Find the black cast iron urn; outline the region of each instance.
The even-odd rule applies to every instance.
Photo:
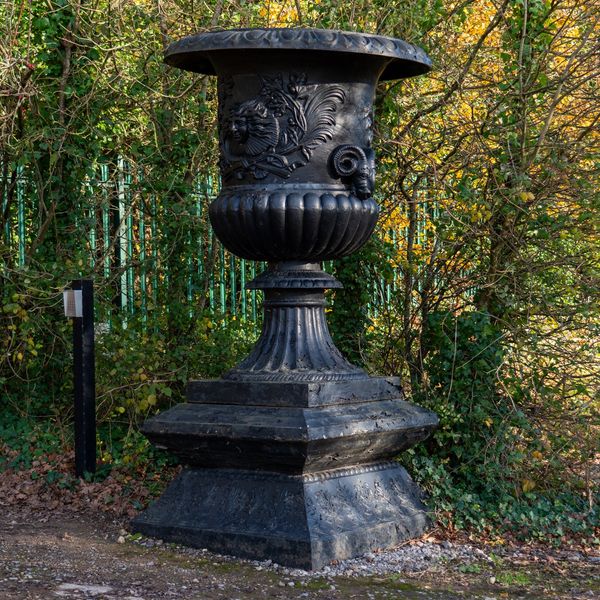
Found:
[[[313,29],[249,29],[203,33],[177,40],[166,51],[165,61],[174,67],[218,76],[221,192],[209,208],[213,228],[225,247],[239,257],[269,262],[269,268],[248,285],[264,292],[264,323],[261,337],[248,357],[217,381],[190,381],[185,402],[145,422],[142,431],[156,445],[175,453],[187,466],[158,500],[133,521],[133,529],[148,535],[229,554],[309,569],[398,543],[423,532],[429,520],[418,489],[403,468],[393,460],[398,453],[426,438],[438,423],[435,414],[405,401],[397,378],[369,377],[363,370],[349,363],[334,346],[325,321],[324,289],[340,287],[340,283],[321,269],[321,261],[342,257],[359,249],[373,232],[380,210],[374,199],[375,163],[372,145],[374,88],[379,80],[404,78],[428,72],[431,62],[420,49],[396,39],[372,35]]]

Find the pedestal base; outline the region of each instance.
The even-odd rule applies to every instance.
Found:
[[[420,499],[420,492],[405,470],[392,461],[344,469],[331,470],[313,474],[295,475],[234,469],[206,469],[188,468],[181,473],[159,499],[131,523],[134,531],[161,539],[252,559],[270,559],[282,565],[307,569],[318,569],[329,562],[352,557],[380,548],[390,547],[406,539],[420,535],[428,524],[426,509]]]
[[[428,410],[405,401],[397,378],[368,378],[362,380],[330,382],[275,382],[193,381],[188,384],[187,401],[143,423],[142,431],[154,444],[175,454],[188,466],[155,503],[133,521],[134,531],[172,541],[252,559],[269,559],[288,566],[316,569],[332,560],[353,557],[377,548],[390,547],[405,539],[422,534],[428,522],[418,489],[403,468],[389,459],[426,438],[437,425],[437,417]]]

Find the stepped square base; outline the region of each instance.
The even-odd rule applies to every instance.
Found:
[[[406,539],[420,535],[427,528],[428,518],[417,487],[402,467],[391,462],[305,475],[287,475],[263,471],[191,468],[184,470],[157,501],[132,522],[133,531],[168,541],[252,559],[271,559],[280,564],[303,569],[318,569],[335,559],[340,560],[398,544]]]
[[[176,454],[187,467],[155,503],[133,521],[133,530],[166,540],[254,559],[270,559],[284,565],[315,570],[333,559],[339,560],[395,544],[421,534],[428,524],[427,514],[418,489],[403,468],[389,459],[427,437],[437,424],[437,416],[423,408],[405,401],[397,378],[371,378],[365,375],[363,380],[331,382],[273,382],[191,381],[187,391],[187,401],[143,423],[142,432],[156,445]]]

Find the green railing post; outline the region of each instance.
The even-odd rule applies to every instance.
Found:
[[[2,212],[2,215],[6,215],[6,221],[4,225],[4,236],[7,247],[11,246],[10,245],[11,237],[11,229],[10,224],[11,222],[9,210],[7,209],[8,203],[8,178],[4,187],[1,191],[2,195],[2,204],[1,208]],[[8,168],[8,164],[7,166],[0,162],[0,169],[4,170],[5,166]]]
[[[133,201],[131,189],[131,180],[130,163],[124,160],[124,179],[127,216],[126,221],[127,253],[127,264],[126,268],[127,278],[127,308],[129,313],[133,314],[135,309],[134,280],[135,276],[133,262]]]
[[[215,285],[215,265],[212,263],[210,271],[208,274],[209,280],[208,291],[209,289],[209,304],[210,312],[214,314],[215,308],[215,295],[214,291]],[[211,228],[208,235],[208,246],[207,251],[208,255],[212,260],[214,240],[214,235]]]
[[[230,296],[230,300],[231,314],[237,317],[237,289],[236,266],[236,260],[234,256],[230,254],[229,266]]]
[[[89,248],[91,269],[95,271],[96,261],[96,241],[97,213],[90,181],[88,177],[86,177],[85,188],[86,192],[86,196],[90,201],[90,205],[88,213],[90,222],[89,231]]]
[[[25,200],[23,186],[23,166],[17,166],[17,181],[16,183],[17,199],[18,248],[18,265],[21,269],[25,264],[26,238],[25,209]]]
[[[157,200],[155,195],[151,195],[152,213],[150,216],[151,244],[151,249],[152,257],[151,261],[152,281],[152,296],[153,310],[156,311],[158,304],[158,246],[157,223]],[[156,319],[153,319],[155,329],[157,328],[158,324]]]
[[[251,308],[252,320],[254,324],[257,320],[257,293],[255,289],[251,289]],[[255,261],[252,261],[251,266],[251,276],[253,280],[256,276],[256,265]]]
[[[219,291],[220,309],[221,315],[225,315],[226,311],[226,300],[225,277],[225,255],[224,248],[221,244],[219,251]]]
[[[140,247],[140,302],[141,318],[144,329],[147,322],[147,283],[146,278],[147,274],[146,269],[146,235],[145,212],[145,199],[140,196],[139,205],[139,216],[138,231]]]
[[[119,221],[116,234],[119,244],[118,262],[120,273],[120,306],[121,310],[127,310],[128,301],[127,284],[128,284],[126,267],[127,257],[126,211],[124,181],[124,172],[123,159],[119,156],[117,164],[117,185],[118,217]],[[123,318],[126,323],[127,318],[125,315]]]

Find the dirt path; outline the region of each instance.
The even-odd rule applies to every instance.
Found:
[[[502,560],[495,564],[436,564],[422,573],[361,577],[310,576],[213,555],[205,552],[162,544],[147,547],[122,535],[123,522],[96,512],[68,514],[12,510],[0,513],[0,600],[12,600],[65,598],[70,599],[92,598],[101,600],[122,599],[136,600],[173,599],[292,599],[297,598],[342,600],[355,598],[365,600],[384,598],[427,599],[479,598],[488,600],[506,598],[567,598],[588,599],[600,597],[599,564],[588,560],[567,562],[550,561],[540,562]]]

